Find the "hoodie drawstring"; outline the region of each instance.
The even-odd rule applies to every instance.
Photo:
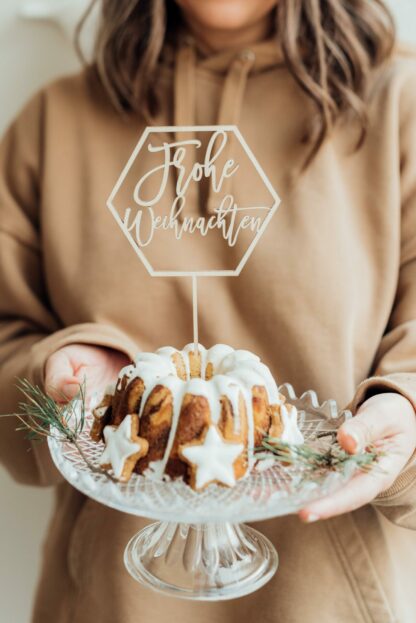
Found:
[[[240,119],[245,88],[250,70],[253,66],[255,59],[254,51],[249,50],[245,50],[232,62],[224,82],[217,120],[217,125],[238,125]],[[220,158],[216,161],[218,165],[225,164],[228,159],[232,158],[233,146],[235,142],[235,138],[233,134],[229,132],[227,145]],[[218,205],[212,185],[210,185],[206,208],[208,215],[213,214]],[[233,183],[232,176],[224,179],[221,196],[231,195]]]
[[[174,75],[174,126],[189,126],[196,125],[196,51],[192,41],[188,41],[177,51]],[[237,125],[240,119],[245,87],[249,73],[255,62],[255,53],[250,50],[244,50],[233,60],[225,77],[217,117],[217,125]],[[191,184],[187,190],[185,214],[196,216],[200,214],[199,205],[198,184]],[[224,163],[232,156],[233,135],[229,132],[227,145],[221,155],[216,161],[217,167]],[[184,165],[188,172],[197,160],[196,147],[188,146],[185,153]],[[213,188],[209,184],[209,192],[205,208],[208,214],[212,214],[218,206]],[[232,193],[232,178],[225,178],[221,192],[221,197]],[[176,132],[175,137],[177,141],[192,138],[189,133]]]
[[[174,74],[174,126],[190,126],[195,125],[196,104],[195,79],[196,53],[194,47],[190,42],[180,47],[177,53]],[[196,215],[199,213],[199,195],[197,185],[191,183],[186,194],[186,209],[184,213]],[[188,145],[185,151],[185,156],[183,162],[186,171],[190,171],[197,158],[196,146],[192,145]],[[183,141],[196,138],[194,133],[191,134],[175,131],[175,141]]]

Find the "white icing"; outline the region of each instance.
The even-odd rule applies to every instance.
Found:
[[[106,446],[99,460],[100,465],[110,464],[116,478],[121,478],[126,460],[134,454],[140,451],[141,447],[140,443],[131,440],[132,422],[131,415],[127,415],[118,427],[112,426],[106,426],[104,429],[104,437]]]
[[[101,399],[101,397],[100,392],[96,391],[93,391],[91,395],[89,401],[89,410],[92,410],[96,408],[96,407],[99,403]]]
[[[218,344],[207,350],[202,345],[198,345],[198,350],[201,360],[201,378],[190,378],[190,367],[189,354],[194,351],[194,344],[190,343],[181,351],[171,347],[160,348],[154,353],[139,353],[134,363],[123,368],[120,373],[117,387],[120,388],[122,379],[126,375],[128,382],[136,378],[141,378],[144,384],[144,392],[141,399],[139,416],[141,416],[149,395],[158,383],[171,391],[173,398],[173,410],[171,427],[163,458],[157,465],[160,476],[163,475],[174,443],[183,400],[186,393],[205,397],[209,406],[211,422],[218,425],[221,415],[221,396],[227,396],[232,406],[234,427],[234,432],[238,433],[241,429],[239,401],[242,396],[247,416],[247,426],[248,436],[247,445],[248,465],[249,471],[254,463],[254,430],[252,389],[257,385],[264,387],[270,404],[280,404],[281,401],[276,383],[268,367],[261,362],[258,356],[246,350],[235,350],[228,345]],[[186,374],[186,380],[178,378],[174,359],[175,355],[180,356],[183,362]],[[295,437],[297,426],[296,415],[287,416],[292,437]],[[208,364],[212,364],[213,374],[212,379],[206,380],[206,371]]]
[[[116,387],[116,383],[111,383],[107,385],[105,391],[105,395],[114,395]]]
[[[104,407],[98,407],[94,409],[94,417],[96,417],[98,419],[102,418],[105,414],[108,408],[107,406],[102,406]]]
[[[231,443],[222,439],[216,427],[211,425],[208,430],[203,443],[198,445],[190,445],[182,450],[183,455],[196,469],[196,480],[195,485],[198,490],[210,482],[216,481],[229,486],[235,486],[234,463],[237,458],[244,450],[244,444],[240,443]]]
[[[281,435],[281,441],[290,444],[300,444],[304,443],[304,438],[301,432],[298,427],[297,420],[297,410],[295,406],[291,404],[288,408],[284,403],[280,407],[280,412],[282,420],[283,426],[283,431]]]

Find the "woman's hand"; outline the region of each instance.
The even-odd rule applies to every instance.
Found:
[[[121,352],[108,348],[79,344],[72,344],[59,349],[48,358],[45,369],[45,390],[49,396],[58,402],[73,399],[79,390],[79,386],[85,379],[86,385],[86,400],[89,401],[94,393],[103,394],[105,389],[108,384],[115,381],[121,368],[129,363],[129,359]]]
[[[383,393],[372,397],[363,403],[354,417],[344,423],[338,433],[338,441],[347,452],[354,454],[363,450],[370,444],[382,448],[385,452],[373,470],[369,473],[361,472],[356,475],[345,486],[335,493],[310,504],[300,511],[299,516],[303,521],[310,522],[327,518],[354,510],[370,502],[378,495],[392,485],[416,448],[416,415],[413,407],[409,401],[401,395],[393,393]]]

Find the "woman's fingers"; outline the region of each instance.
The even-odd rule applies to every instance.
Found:
[[[45,390],[47,394],[57,402],[64,402],[65,400],[71,400],[79,392],[79,380],[75,374],[71,362],[64,349],[60,349],[54,353],[48,358],[45,369]]]
[[[352,454],[363,451],[371,444],[380,451],[380,457],[370,472],[357,474],[353,479],[335,493],[308,505],[299,514],[300,518],[308,522],[327,518],[354,510],[370,502],[380,493],[392,485],[414,451],[416,443],[416,419],[413,407],[407,399],[395,393],[385,393],[372,397],[365,402],[354,417],[343,424],[338,433],[338,441],[343,448]]]
[[[414,429],[416,420],[414,410],[409,401],[401,395],[392,393],[383,393],[369,399],[361,406],[356,415],[341,426],[338,433],[338,440],[341,446],[348,452],[352,454],[363,451],[368,446],[378,441],[390,438],[397,434],[404,433],[409,426],[409,433]],[[413,436],[409,434],[408,441],[410,450],[415,441]]]
[[[121,368],[129,363],[127,356],[120,352],[109,348],[80,344],[73,344],[60,348],[48,358],[45,369],[45,390],[56,402],[65,402],[75,397],[79,391],[80,384],[85,383],[87,404],[91,404],[97,396],[102,395],[107,385],[116,379]]]
[[[338,515],[355,510],[371,501],[380,491],[380,487],[377,479],[372,477],[368,474],[357,474],[352,480],[339,490],[333,494],[323,498],[318,501],[307,506],[299,512],[299,517],[304,521],[308,523]]]
[[[88,405],[93,392],[102,392],[106,384],[105,380],[106,376],[105,370],[101,367],[97,365],[80,365],[75,372],[69,359],[64,352],[57,351],[49,360],[46,372],[45,381],[45,389],[48,395],[57,402],[65,402],[74,398],[80,392],[80,386],[85,382],[86,392],[86,400]]]
[[[299,516],[304,521],[309,522],[327,518],[355,510],[366,504],[370,503],[373,499],[392,484],[406,463],[409,457],[407,453],[403,453],[401,446],[393,441],[384,448],[386,454],[379,459],[370,472],[361,472],[356,475],[344,486],[334,493],[308,505],[300,511]]]

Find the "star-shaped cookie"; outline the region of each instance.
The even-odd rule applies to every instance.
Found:
[[[224,440],[215,426],[211,425],[208,430],[202,443],[191,443],[180,446],[180,455],[191,465],[192,477],[196,489],[200,489],[212,482],[216,482],[230,486],[235,486],[234,462],[244,449],[243,443],[234,443]]]
[[[148,442],[143,438],[137,436],[138,426],[138,416],[135,414],[128,414],[118,427],[110,425],[104,428],[104,438],[106,446],[100,458],[99,462],[102,467],[106,469],[112,468],[115,477],[121,481],[128,481],[136,464],[139,459],[147,454],[148,448]]]

